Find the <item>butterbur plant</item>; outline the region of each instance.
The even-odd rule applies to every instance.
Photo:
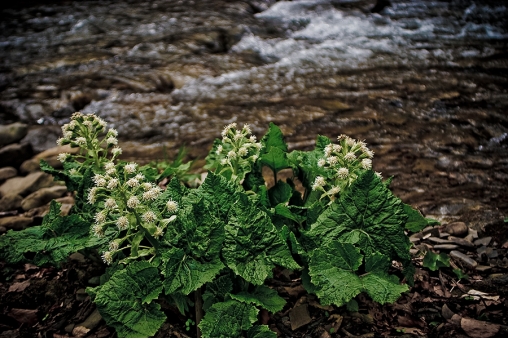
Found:
[[[59,155],[65,168],[57,170],[42,162],[42,168],[67,184],[76,197],[76,205],[68,216],[60,216],[58,204],[54,203],[41,225],[17,232],[10,231],[0,238],[0,257],[9,262],[31,261],[38,265],[59,264],[76,251],[98,251],[107,268],[99,286],[87,290],[102,316],[123,337],[145,337],[154,335],[167,318],[162,306],[172,302],[188,320],[185,325],[189,327],[194,319],[204,337],[273,337],[276,333],[258,322],[260,311],[280,312],[287,302],[266,283],[276,267],[289,269],[300,275],[307,292],[316,294],[324,305],[352,305],[358,293],[365,293],[379,303],[394,302],[413,280],[413,268],[409,254],[410,243],[404,230],[416,231],[432,223],[392,194],[387,181],[372,170],[373,153],[364,142],[341,135],[334,144],[328,137],[318,136],[314,151],[289,150],[280,129],[272,123],[259,142],[247,124],[241,127],[234,123],[225,126],[220,139],[216,139],[206,161],[207,177],[199,187],[193,189],[181,182],[183,165],[178,161],[178,171],[126,163],[118,159],[121,153],[114,130],[107,130],[105,122],[96,116],[76,113],[69,124],[63,126],[63,138],[58,142],[80,148],[77,153]],[[267,187],[262,173],[263,167],[271,168],[275,184]],[[175,174],[163,190],[157,181],[171,173]],[[284,180],[278,180],[280,170],[290,170],[294,175]],[[391,266],[394,260],[403,264],[400,272]]]

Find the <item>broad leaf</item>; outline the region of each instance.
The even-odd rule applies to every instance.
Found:
[[[316,249],[311,255],[309,265],[309,273],[312,283],[315,287],[315,294],[319,297],[322,304],[326,305],[333,304],[341,306],[348,302],[357,295],[362,292],[363,287],[362,282],[355,272],[361,264],[363,256],[360,254],[360,250],[353,245],[348,243],[341,243],[337,241],[332,241],[322,248]]]
[[[293,194],[293,188],[288,184],[282,181],[278,181],[275,185],[268,190],[268,195],[270,200],[271,206],[275,206],[279,204],[283,204],[288,202]]]
[[[208,308],[217,302],[222,302],[228,294],[232,292],[233,288],[233,280],[231,274],[220,276],[215,279],[211,282],[207,283],[205,292],[202,294],[203,304],[203,310],[206,312]]]
[[[437,254],[431,251],[427,251],[427,252],[423,260],[423,266],[430,269],[430,270],[435,271],[443,267],[449,267],[450,265],[450,260],[449,256],[445,253],[443,253]]]
[[[413,209],[410,205],[404,204],[403,203],[404,211],[408,217],[407,222],[406,220],[405,228],[413,232],[418,232],[426,227],[432,225],[436,225],[440,223],[435,220],[426,218],[417,210]]]
[[[287,158],[287,153],[279,148],[271,146],[267,152],[261,155],[259,160],[261,164],[269,167],[275,173],[276,173],[283,169],[290,167]]]
[[[235,337],[239,337],[243,336],[243,332],[248,330],[257,319],[258,310],[255,306],[235,300],[228,300],[228,301],[216,303],[209,308],[199,325],[202,332],[203,337],[224,337],[228,338]]]
[[[268,325],[256,325],[249,329],[246,336],[248,338],[276,338],[277,334],[269,329]]]
[[[281,129],[270,121],[268,130],[261,140],[262,145],[264,150],[268,150],[271,146],[279,149],[287,153],[288,148],[281,130]]]
[[[254,205],[245,194],[241,193],[238,200],[231,209],[228,220],[228,224],[225,227],[226,236],[224,246],[222,253],[228,267],[246,280],[256,285],[261,285],[267,277],[272,277],[272,269],[274,265],[280,265],[287,268],[294,269],[299,267],[293,259],[287,246],[278,233],[268,216],[260,209],[258,205]]]
[[[118,271],[103,285],[93,289],[89,289],[95,296],[95,302],[100,313],[108,325],[113,326],[117,331],[119,337],[144,337],[153,336],[165,320],[167,318],[160,309],[160,305],[152,301],[157,298],[162,290],[162,286],[157,269],[147,262],[137,262],[129,265],[124,269]]]
[[[264,308],[270,312],[275,313],[279,311],[283,308],[286,303],[285,299],[279,296],[276,291],[266,286],[262,285],[263,286],[256,286],[255,290],[251,293],[244,291],[234,294],[230,294],[231,298],[240,301],[247,303],[251,303],[257,306]]]

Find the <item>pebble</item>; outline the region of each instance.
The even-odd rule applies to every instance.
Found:
[[[430,240],[432,242],[439,244],[447,244],[452,243],[452,241],[445,239],[443,239],[435,237],[429,237],[428,240]]]
[[[18,194],[22,196],[25,196],[41,188],[51,186],[53,183],[53,177],[43,172],[40,171],[38,172],[31,173],[25,177],[18,177],[10,178],[0,186],[0,196],[4,196],[8,194]]]
[[[31,145],[26,143],[24,144],[11,144],[0,149],[0,167],[11,166],[18,168],[24,161],[29,159],[32,157],[33,153]]]
[[[454,243],[460,246],[468,248],[474,248],[475,246],[473,243],[465,239],[452,236],[451,235],[448,239]]]
[[[6,125],[0,125],[0,145],[6,145],[14,143],[19,141],[27,135],[28,131],[28,126],[29,125],[17,122],[12,124]]]
[[[3,181],[11,178],[16,176],[17,175],[17,171],[16,168],[12,167],[8,166],[10,167],[6,167],[0,168],[0,181]]]
[[[9,194],[5,196],[3,196],[0,200],[0,212],[10,211],[14,211],[21,207],[21,202],[24,198],[20,195],[16,194]]]
[[[465,223],[463,222],[453,222],[448,224],[445,228],[445,232],[449,233],[450,235],[459,236],[463,236],[467,235],[469,230]]]
[[[434,245],[434,249],[439,250],[453,250],[458,248],[460,246],[453,244],[437,244],[439,245]]]
[[[456,251],[454,250],[450,252],[450,256],[458,260],[459,260],[466,265],[471,268],[474,268],[478,266],[478,263],[474,260],[468,256],[459,251]]]
[[[0,227],[3,227],[7,229],[18,230],[22,230],[26,228],[31,224],[33,223],[33,218],[21,216],[10,216],[8,217],[0,218]]]
[[[21,203],[21,207],[26,211],[30,210],[30,209],[42,206],[50,202],[51,200],[62,197],[67,191],[66,186],[53,186],[51,187],[41,188],[41,189],[27,196]]]
[[[475,270],[480,272],[484,272],[488,271],[492,268],[491,266],[479,265],[475,267]]]
[[[102,317],[97,309],[96,309],[81,323],[76,325],[72,331],[72,335],[75,337],[83,337],[85,336],[93,329],[99,324],[102,319]]]
[[[492,237],[485,237],[478,239],[474,241],[474,245],[479,246],[488,246],[492,239]]]
[[[76,290],[76,300],[79,301],[84,301],[88,296],[84,288],[83,288]]]

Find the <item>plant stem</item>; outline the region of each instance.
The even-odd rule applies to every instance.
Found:
[[[202,301],[201,288],[199,288],[194,292],[195,300],[195,309],[196,323],[196,327],[197,337],[200,338],[201,336],[201,332],[199,326],[198,326],[203,316],[203,305]]]

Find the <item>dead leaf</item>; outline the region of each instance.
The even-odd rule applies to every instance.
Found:
[[[425,327],[425,324],[420,319],[416,319],[411,317],[402,316],[398,316],[398,322],[401,327],[421,327],[421,328]]]
[[[289,296],[297,298],[299,296],[305,293],[305,289],[304,289],[303,285],[299,285],[292,287],[284,286],[284,289]]]
[[[424,336],[424,333],[420,330],[416,328],[400,327],[395,327],[396,330],[401,331],[406,334],[411,334],[419,336]]]
[[[21,309],[13,308],[8,315],[20,323],[30,326],[35,325],[38,321],[37,314],[37,310],[27,309]]]
[[[27,262],[24,266],[25,272],[29,272],[27,271],[38,269],[38,267],[32,264],[28,263]]]
[[[460,324],[462,328],[467,335],[471,337],[477,337],[488,338],[496,335],[500,328],[500,325],[469,318],[462,318]]]
[[[73,329],[72,334],[75,337],[81,338],[85,336],[85,335],[91,330],[83,326],[77,326]]]
[[[25,290],[29,285],[30,287],[30,281],[28,280],[21,282],[16,282],[12,284],[9,288],[8,292],[21,292]]]
[[[475,300],[481,300],[479,299],[496,301],[500,299],[499,295],[491,295],[488,293],[479,291],[472,289],[462,296],[462,298],[469,297],[473,298]]]
[[[334,310],[333,306],[329,305],[324,306],[320,304],[316,298],[314,296],[310,295],[309,295],[307,299],[310,306],[317,308],[322,309],[326,311],[331,312]]]

